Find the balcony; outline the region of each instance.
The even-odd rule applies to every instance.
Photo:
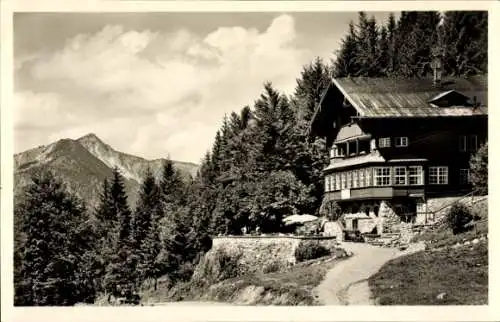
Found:
[[[375,163],[382,163],[387,162],[381,155],[378,151],[373,151],[366,154],[357,155],[356,157],[346,158],[337,158],[331,159],[329,166],[322,171],[328,172],[336,170],[353,166],[360,165]]]
[[[365,166],[361,168],[345,170],[341,170],[337,167],[329,172],[325,175],[325,185],[324,190],[326,195],[334,200],[380,199],[398,197],[418,197],[423,196],[424,180],[424,167],[421,160],[398,160],[398,162],[388,162],[382,165],[374,166]]]
[[[390,199],[396,197],[410,197],[415,198],[424,196],[424,190],[423,186],[413,187],[371,187],[359,188],[345,189],[337,191],[333,191],[325,192],[325,196],[326,196],[331,200],[339,201],[356,200],[383,199]]]

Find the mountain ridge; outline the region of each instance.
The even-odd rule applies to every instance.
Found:
[[[151,160],[118,151],[103,141],[92,132],[77,139],[61,139],[49,144],[40,146],[18,153],[14,155],[14,172],[15,196],[22,192],[22,188],[30,182],[31,175],[43,168],[47,168],[51,170],[65,182],[68,188],[90,204],[95,206],[99,198],[99,193],[103,179],[111,176],[113,167],[117,167],[125,178],[125,184],[130,206],[134,207],[137,199],[138,191],[143,175],[149,167],[159,180],[163,166],[167,159],[162,158]],[[188,180],[196,175],[199,166],[193,163],[172,161],[174,166],[184,179]]]

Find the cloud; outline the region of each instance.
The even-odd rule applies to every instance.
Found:
[[[172,31],[128,30],[123,26],[107,26],[93,34],[80,34],[68,39],[63,48],[48,54],[30,56],[30,65],[20,65],[16,73],[23,74],[34,89],[17,92],[16,137],[19,148],[29,148],[33,140],[24,142],[27,127],[39,138],[39,143],[48,143],[48,139],[79,136],[93,131],[116,148],[150,158],[155,158],[169,155],[174,159],[199,161],[210,145],[223,115],[253,102],[261,92],[263,81],[272,81],[280,90],[292,91],[301,66],[315,57],[307,48],[298,48],[296,41],[297,35],[293,17],[283,14],[271,21],[267,29],[261,32],[254,28],[232,27],[221,27],[204,36],[193,33],[186,29]],[[36,92],[37,87],[43,87],[44,91]]]

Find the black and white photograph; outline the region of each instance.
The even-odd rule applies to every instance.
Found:
[[[489,14],[488,10],[381,11],[360,9],[355,11],[85,12],[15,12],[12,17],[13,51],[12,141],[13,167],[13,304],[17,307],[57,306],[96,307],[307,306],[485,306],[489,305],[488,140],[488,45]]]

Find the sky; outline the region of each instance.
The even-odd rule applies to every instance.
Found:
[[[14,149],[16,153],[65,138],[77,138],[89,133],[94,133],[117,150],[150,159],[169,157],[174,160],[198,163],[209,149],[225,114],[240,110],[246,105],[252,106],[262,91],[264,82],[271,81],[278,90],[287,94],[292,93],[303,65],[319,57],[329,62],[338,48],[351,20],[357,21],[357,12],[295,13],[16,13],[14,17]],[[374,12],[377,22],[386,22],[389,12]]]

